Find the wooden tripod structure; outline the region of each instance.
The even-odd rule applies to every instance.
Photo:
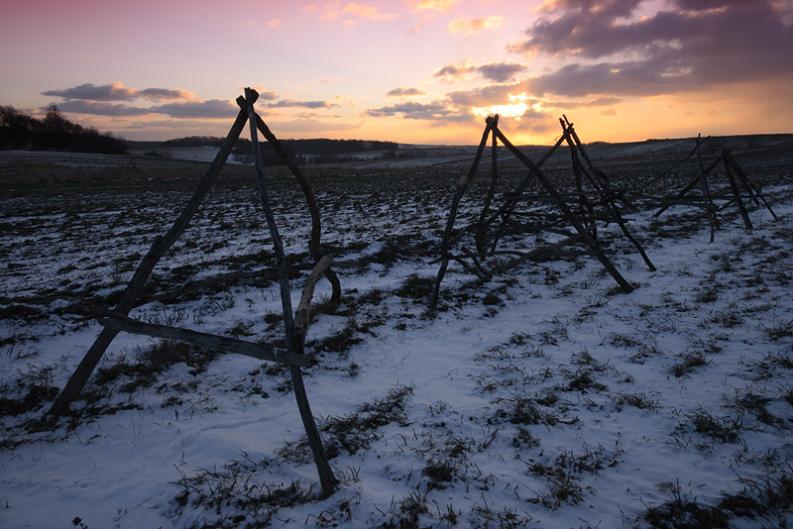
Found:
[[[214,160],[195,190],[188,204],[165,235],[156,237],[150,249],[143,259],[114,309],[100,312],[97,318],[103,329],[87,352],[48,412],[54,420],[69,409],[70,403],[78,397],[102,356],[120,331],[186,342],[200,347],[249,356],[257,359],[281,363],[289,367],[295,394],[301,418],[320,478],[323,494],[330,495],[336,486],[336,480],[327,459],[309,404],[300,368],[310,364],[310,360],[304,353],[304,344],[310,320],[311,302],[316,283],[323,274],[328,279],[332,287],[331,301],[337,304],[341,297],[340,281],[331,268],[331,257],[322,255],[320,248],[321,221],[318,207],[312,190],[300,169],[289,156],[281,144],[253,108],[259,93],[247,87],[244,95],[235,100],[241,109]],[[249,123],[256,171],[256,183],[277,262],[286,342],[286,350],[278,350],[271,344],[260,344],[173,327],[152,324],[129,318],[128,314],[138,300],[157,263],[183,233],[217,179],[221,170],[246,123]],[[294,315],[292,310],[288,272],[282,241],[273,214],[263,171],[258,136],[260,132],[284,164],[288,166],[303,191],[311,215],[312,225],[308,244],[310,257],[316,263],[304,286],[300,303]]]
[[[775,221],[779,219],[759,189],[749,178],[735,159],[729,150],[725,149],[720,152],[719,156],[706,167],[702,160],[701,147],[708,141],[709,137],[702,140],[701,135],[696,138],[694,148],[673,167],[678,167],[696,154],[700,171],[679,192],[663,197],[661,207],[654,213],[653,217],[658,217],[674,204],[687,203],[702,207],[706,212],[710,227],[710,242],[714,241],[716,231],[720,226],[718,212],[733,204],[736,205],[742,219],[745,229],[752,230],[753,226],[744,199],[748,197],[759,207],[764,206],[770,213]],[[725,196],[714,196],[711,191],[711,184],[709,178],[721,164],[729,183],[730,194]],[[692,200],[687,195],[698,186],[701,196],[697,199]],[[720,206],[716,206],[714,200],[722,198],[727,201]]]
[[[615,189],[610,177],[594,166],[572,124],[564,114],[559,120],[563,131],[568,133],[566,137],[571,156],[577,191],[582,204],[590,213],[593,235],[596,235],[594,206],[588,199],[584,191],[584,180],[596,194],[598,202],[606,211],[606,220],[615,222],[623,234],[634,246],[650,271],[655,271],[656,268],[646,253],[642,245],[630,231],[618,205],[618,201],[628,207],[634,208],[625,196],[626,189]]]
[[[498,243],[508,229],[518,203],[527,198],[528,187],[535,177],[560,214],[559,219],[533,226],[533,231],[547,231],[565,235],[566,239],[554,244],[558,247],[582,242],[613,278],[624,292],[631,292],[634,288],[619,272],[605,253],[597,238],[595,208],[584,192],[584,182],[597,194],[597,202],[605,206],[607,220],[615,221],[629,240],[635,245],[650,269],[655,269],[638,241],[630,233],[615,201],[628,202],[622,196],[625,192],[614,190],[607,176],[594,167],[571,123],[564,117],[560,121],[563,131],[561,136],[551,148],[537,163],[533,162],[508,139],[498,127],[499,115],[486,118],[486,125],[472,165],[468,173],[457,181],[441,245],[440,264],[430,301],[430,309],[436,309],[441,285],[451,259],[468,271],[484,279],[489,279],[493,273],[505,271],[546,251],[542,248],[527,252],[498,252]],[[454,232],[460,202],[477,172],[489,137],[492,138],[492,174],[484,205],[476,223]],[[572,197],[560,193],[542,170],[542,166],[564,143],[568,143],[573,162],[577,194]],[[493,208],[498,180],[498,141],[529,170],[526,176],[509,192],[504,194],[500,206]],[[460,255],[452,252],[452,247],[469,232],[475,236],[476,253],[463,247]],[[487,258],[506,253],[519,255],[491,271],[482,262]],[[587,215],[584,220],[567,201],[572,198],[571,202],[583,207]],[[558,229],[569,224],[573,226],[577,233]]]

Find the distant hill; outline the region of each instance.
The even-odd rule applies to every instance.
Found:
[[[91,153],[121,154],[126,152],[126,141],[107,134],[101,134],[96,129],[84,127],[63,117],[55,105],[50,105],[44,119],[40,120],[24,113],[11,106],[0,106],[0,149],[52,150]]]

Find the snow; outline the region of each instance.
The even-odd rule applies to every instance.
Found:
[[[379,206],[363,195],[345,197],[324,212],[325,239],[346,245],[381,237],[337,257],[348,314],[318,314],[309,332],[309,342],[332,336],[353,324],[361,341],[344,352],[319,352],[319,366],[307,370],[305,380],[313,411],[320,425],[355,412],[363,403],[386,397],[390,389],[409,385],[404,421],[381,425],[369,447],[352,454],[343,450],[330,461],[342,484],[334,495],[258,513],[224,503],[219,513],[190,495],[183,507],[175,500],[184,489],[177,481],[238,462],[242,470],[234,494],[246,484],[287,485],[295,481],[319,491],[314,463],[282,457],[284,447],[304,437],[293,394],[277,389],[287,378],[284,372],[255,371],[263,364],[245,357],[220,356],[197,376],[182,362],[156,375],[151,385],[125,394],[116,379],[102,403],[137,406],[49,431],[27,432],[22,423],[37,413],[1,418],[2,437],[22,444],[0,450],[0,528],[71,527],[76,516],[89,528],[191,527],[222,520],[232,527],[266,517],[274,528],[340,524],[346,527],[372,527],[400,516],[400,503],[412,494],[426,504],[420,526],[450,527],[448,512],[457,513],[459,527],[496,527],[513,517],[519,527],[630,527],[647,508],[668,501],[670,482],[708,505],[743,488],[742,479],[762,479],[768,470],[760,461],[771,453],[782,462],[792,455],[793,406],[782,398],[790,388],[790,368],[780,364],[764,372],[761,363],[793,358],[792,337],[773,338],[768,331],[793,320],[790,286],[793,206],[783,186],[767,190],[781,221],[773,222],[766,210],[753,210],[754,232],[745,232],[737,219],[727,223],[710,245],[705,221],[684,237],[661,237],[664,228],[685,221],[686,208],[676,208],[654,225],[648,211],[632,215],[631,229],[642,236],[659,271],[649,272],[627,242],[614,238],[609,252],[624,275],[639,286],[632,294],[615,294],[613,281],[593,259],[525,265],[517,274],[472,287],[471,278],[453,265],[443,285],[442,312],[428,318],[423,302],[394,294],[408,276],[433,277],[438,265],[431,254],[360,267],[343,265],[378,252],[393,235],[437,242],[435,229],[443,223],[446,202],[420,206],[400,195]],[[165,231],[171,208],[124,206],[109,197],[96,197],[95,205],[73,213],[67,232],[50,230],[64,219],[25,199],[6,199],[2,238],[24,270],[3,272],[1,283],[6,296],[31,297],[45,290],[56,276],[101,296],[112,292],[130,276],[136,260],[125,257],[145,252],[151,234]],[[0,384],[14,385],[29,373],[52,367],[52,384],[60,388],[100,329],[95,323],[76,323],[61,310],[76,300],[56,298],[40,321],[0,320],[0,335],[9,337]],[[261,226],[249,229],[246,222],[257,217],[255,204],[246,193],[216,196],[163,264],[160,279],[170,286],[174,268],[193,263],[200,278],[236,270],[226,259],[269,248]],[[279,312],[276,287],[244,284],[179,303],[152,302],[135,310],[133,316],[224,334],[239,321],[250,324],[251,339],[277,339],[281,327],[263,322],[262,315]],[[695,430],[690,417],[700,409],[718,418],[739,416],[743,425],[735,442],[720,443]],[[278,208],[289,252],[302,252],[308,225],[303,212],[290,207],[287,193]],[[554,468],[564,457],[599,462],[593,472],[573,464],[564,476],[581,501],[559,499],[550,493],[557,482],[544,469]],[[100,365],[136,359],[154,340],[121,333]],[[771,399],[767,409],[781,422],[769,425],[751,413],[734,409],[736,397],[748,392]],[[523,424],[512,414],[518,399],[528,399],[546,419]],[[452,481],[435,482],[423,472],[432,460],[452,463]],[[692,353],[701,353],[707,363],[675,377],[673,367]],[[381,302],[352,305],[351,300],[377,289],[385,292]],[[644,410],[619,402],[624,395],[640,396],[653,404]],[[569,386],[583,372],[594,382],[577,391]],[[520,429],[526,430],[539,445],[520,444]],[[502,299],[496,306],[482,303],[488,291]],[[293,304],[297,304],[302,280],[293,281]],[[713,287],[714,301],[702,302],[702,291]],[[322,282],[315,299],[329,296],[329,286]],[[17,222],[32,227],[28,234],[9,227]],[[752,528],[761,522],[741,518],[740,523]],[[320,205],[336,200],[319,192]],[[179,397],[181,404],[165,405],[168,397]],[[267,398],[249,390],[260,386]],[[75,271],[58,272],[73,262]]]

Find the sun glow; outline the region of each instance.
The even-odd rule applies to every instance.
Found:
[[[519,120],[528,112],[535,113],[539,113],[543,111],[542,104],[540,101],[531,99],[525,92],[520,94],[509,94],[508,99],[509,103],[478,107],[472,109],[473,114],[482,117],[497,114],[501,117]]]

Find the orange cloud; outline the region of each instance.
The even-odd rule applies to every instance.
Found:
[[[380,21],[393,19],[397,17],[398,13],[388,12],[380,12],[376,6],[354,2],[352,2],[345,5],[342,10],[345,13],[363,19]]]
[[[342,24],[349,27],[355,24],[355,19],[378,21],[384,21],[391,20],[400,16],[394,12],[381,12],[378,7],[370,4],[355,2],[349,2],[345,4],[338,2],[334,2],[321,5],[312,4],[306,5],[301,8],[305,13],[318,14],[319,20],[332,22],[343,18]]]
[[[473,19],[459,18],[455,19],[450,22],[447,27],[448,31],[453,34],[459,34],[464,36],[468,36],[486,30],[500,28],[503,24],[503,17],[499,16],[490,16],[483,18],[471,18]]]
[[[429,11],[448,12],[455,3],[457,3],[457,0],[418,0],[411,2],[413,7],[413,8],[419,11]]]

